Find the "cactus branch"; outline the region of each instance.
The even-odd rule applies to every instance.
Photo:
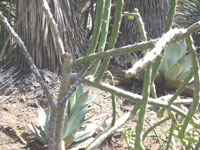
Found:
[[[191,79],[193,74],[192,71],[191,71],[185,79],[178,88],[168,102],[169,105],[171,105],[178,96],[179,95],[180,95],[187,85],[188,83]]]
[[[167,21],[165,29],[165,33],[169,31],[171,29],[173,22],[176,9],[177,0],[171,0],[170,2],[170,6],[168,14]],[[153,83],[155,81],[157,74],[158,71],[163,57],[165,53],[165,49],[160,53],[162,54],[158,57],[156,59],[155,63],[153,67],[152,74],[152,81],[151,81],[153,85]],[[152,90],[152,91],[154,98],[156,98],[156,95],[154,91]],[[153,86],[154,85],[151,86],[152,88],[153,89]]]
[[[157,138],[158,142],[160,145],[161,148],[161,143],[162,145],[161,140],[158,133],[157,132],[155,128],[152,128],[153,131],[156,138]],[[153,126],[151,122],[147,119],[145,119],[145,121],[150,127],[151,128]],[[144,135],[143,136],[144,138]],[[144,139],[143,140],[144,142]]]
[[[58,101],[66,94],[69,89],[69,88],[72,83],[71,81],[72,81],[70,74],[71,72],[71,64],[72,60],[70,56],[66,54],[62,56],[63,62],[62,71],[62,75],[60,88],[58,97]],[[61,149],[62,137],[64,121],[65,116],[66,112],[67,104],[65,101],[65,103],[61,105],[61,107],[57,110],[56,127],[56,144],[55,148],[56,150],[60,150]]]
[[[137,21],[139,28],[140,33],[142,38],[142,41],[147,41],[147,38],[144,26],[144,24],[140,15],[138,12],[138,9],[134,9],[134,12],[133,13],[127,12],[123,12],[124,15],[130,17],[131,17],[132,20],[134,16],[135,17]]]
[[[174,131],[176,128],[176,121],[173,119],[170,120],[172,121],[169,135],[167,143],[165,150],[169,150],[170,145],[172,141]]]
[[[169,99],[168,103],[169,107],[182,92],[184,90],[188,83],[191,79],[193,74],[192,71],[191,71],[185,79],[178,88],[177,90],[176,88],[176,90],[172,97]],[[163,116],[164,112],[165,112],[165,108],[161,108],[159,111],[159,116]]]
[[[170,0],[170,5],[168,6],[170,6],[169,10],[166,24],[165,28],[165,32],[168,32],[172,27],[174,19],[174,14],[175,16],[177,1],[179,0]]]
[[[134,76],[140,69],[145,67],[146,66],[150,63],[154,62],[157,57],[160,56],[163,50],[166,46],[167,44],[178,41],[179,40],[184,38],[184,37],[189,35],[195,31],[200,29],[200,21],[185,29],[172,29],[162,36],[156,43],[154,48],[149,52],[141,59],[135,63],[133,67],[126,72],[126,77],[130,78]]]
[[[143,99],[142,103],[140,103],[139,119],[138,120],[136,130],[135,144],[135,148],[133,149],[143,150],[145,149],[143,144],[142,135],[145,117],[147,102],[148,104],[148,99],[150,94],[151,82],[151,76],[152,66],[150,63],[147,67],[147,70],[145,71],[143,87],[143,91],[142,93]],[[140,15],[137,9],[134,9],[134,13],[136,14],[136,18],[139,28],[142,39],[142,41],[147,41],[147,38],[145,30],[144,24]]]
[[[114,126],[110,126],[107,128],[96,137],[90,144],[86,149],[87,150],[92,150],[94,149],[99,145],[108,137],[115,131],[120,127],[126,123],[130,120],[134,118],[135,117],[137,113],[139,108],[139,104],[136,104],[134,108],[133,107],[132,111],[129,112],[124,115],[119,119],[116,122]]]
[[[154,43],[155,45],[156,40],[150,40],[152,41],[143,42],[127,46],[126,46],[119,48],[115,48],[102,52],[88,55],[88,56],[81,57],[77,59],[72,62],[72,67],[77,66],[75,65],[83,64],[88,61],[90,61],[96,59],[100,59],[104,58],[104,60],[107,58],[114,56],[125,54],[131,53],[132,52],[136,52],[141,50],[145,50],[150,48],[154,48]]]
[[[113,118],[112,119],[111,126],[114,126],[115,125],[116,117],[116,98],[115,94],[112,93],[111,95],[112,103],[113,115],[112,116]],[[114,78],[111,72],[109,71],[107,71],[106,74],[108,76],[109,82],[110,85],[115,86],[114,79]]]
[[[108,51],[114,48],[114,46],[118,36],[119,28],[120,28],[122,15],[123,3],[124,0],[117,0],[116,4],[114,17],[115,19],[114,18],[114,23],[110,39],[108,46]],[[99,71],[99,74],[97,75],[96,82],[98,82],[102,79],[105,72],[109,63],[110,59],[109,57],[108,57],[104,59],[101,67]]]
[[[146,69],[144,77],[143,89],[142,93],[143,99],[141,103],[140,104],[140,108],[138,120],[136,128],[136,133],[135,144],[135,148],[133,149],[138,150],[145,150],[143,143],[142,135],[144,123],[145,118],[146,108],[148,101],[150,93],[151,79],[151,72],[152,70],[151,65],[150,63],[147,67],[147,71]]]
[[[88,51],[88,55],[91,54],[95,53],[96,48],[98,43],[99,37],[101,30],[102,23],[103,21],[103,17],[105,4],[105,0],[97,0],[97,7],[96,14],[95,23],[94,32],[93,32],[90,44]],[[81,75],[85,70],[86,70],[90,63],[89,61],[85,63],[80,72]]]
[[[167,117],[154,124],[145,131],[143,135],[143,141],[144,141],[148,134],[157,127],[164,123],[170,119],[170,117]]]
[[[111,0],[106,0],[105,4],[104,13],[103,21],[102,25],[101,34],[100,40],[97,52],[103,52],[105,48],[107,36],[108,35],[108,31],[110,19],[109,16],[110,18],[111,4]],[[96,65],[91,72],[91,75],[95,75],[98,70],[99,66],[101,62],[100,60],[99,60]]]
[[[194,80],[194,88],[193,101],[191,105],[185,120],[184,119],[184,124],[182,126],[181,130],[179,132],[179,136],[182,140],[183,137],[184,139],[185,131],[188,125],[190,120],[191,120],[197,109],[199,102],[199,92],[200,88],[199,85],[200,87],[199,78],[199,62],[197,56],[197,55],[193,42],[191,35],[190,34],[187,38],[186,36],[186,42],[188,47],[188,51],[190,52],[192,59],[193,70]]]
[[[95,61],[92,63],[91,64],[80,77],[77,77],[77,79],[74,84],[71,85],[68,91],[62,98],[63,99],[60,99],[58,103],[56,105],[58,108],[69,99],[69,98],[77,88],[82,82],[87,74],[88,74],[96,63],[96,61]]]
[[[131,101],[138,103],[139,102],[140,104],[143,100],[142,96],[137,94],[132,93],[121,89],[104,83],[97,83],[93,81],[92,81],[87,78],[88,79],[84,80],[84,83],[90,86],[92,86],[94,87],[110,93],[113,93],[118,96],[123,97],[130,100]],[[163,107],[167,109],[170,109],[175,112],[183,116],[186,116],[187,112],[186,112],[178,107],[174,105],[168,106],[168,105],[167,101],[163,101],[163,98],[154,99],[149,97],[148,104],[155,106],[153,107]],[[175,100],[174,104],[176,102]]]
[[[196,145],[194,150],[199,150],[200,148],[200,138],[199,136],[199,140],[197,144],[198,145]]]

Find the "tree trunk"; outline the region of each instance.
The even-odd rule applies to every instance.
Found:
[[[34,0],[31,8],[29,12],[25,17],[18,28],[17,27],[17,31],[27,47],[36,65],[40,68],[46,68],[54,72],[60,73],[61,69],[61,57],[59,52],[55,45],[55,41],[50,28],[46,17],[42,11],[41,2],[40,0]],[[80,13],[79,8],[74,0],[70,0],[66,1],[66,5],[61,4],[61,0],[48,0],[53,15],[56,22],[57,22],[61,37],[63,41],[65,49],[68,52],[75,58],[82,56],[86,52],[87,46],[87,40],[84,32],[82,28],[82,23],[80,23]],[[15,3],[17,3],[17,12],[16,19],[18,19],[26,10],[28,6],[31,2],[30,0],[19,0]],[[20,52],[18,52],[18,63],[22,68],[26,68],[27,66],[24,58]]]

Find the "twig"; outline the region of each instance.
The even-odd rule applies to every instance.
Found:
[[[46,16],[48,20],[53,34],[56,42],[55,44],[57,45],[58,49],[62,56],[65,52],[64,47],[64,46],[60,36],[57,23],[56,23],[50,10],[50,8],[48,4],[47,0],[42,0],[42,7]]]
[[[43,79],[37,68],[34,63],[32,58],[29,53],[24,43],[18,35],[10,25],[7,20],[0,11],[0,20],[4,26],[7,31],[11,34],[18,45],[19,45],[20,49],[29,65],[32,71],[33,72],[44,91],[50,104],[53,107],[51,108],[55,108],[55,103],[54,103],[50,93],[47,87],[46,83]]]
[[[18,35],[10,25],[7,20],[0,11],[0,19],[2,23],[5,27],[7,31],[11,34],[16,42],[19,46],[21,51],[23,54],[30,67],[30,68],[36,77],[36,78],[40,84],[46,95],[48,100],[51,107],[52,112],[56,112],[56,106],[50,93],[46,84],[34,63],[34,62],[27,49],[24,43]],[[50,146],[54,146],[55,128],[55,126],[51,126],[52,125],[54,125],[53,121],[50,125],[50,131],[51,131],[49,137],[50,135],[51,142],[49,143],[53,144]],[[55,115],[57,114],[53,115],[51,116],[57,116]],[[52,149],[50,150],[55,150],[53,149]],[[52,117],[51,118],[52,120]]]

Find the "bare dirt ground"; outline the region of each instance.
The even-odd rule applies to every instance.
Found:
[[[11,97],[5,101],[0,104],[0,150],[18,150],[22,149],[37,150],[42,150],[47,148],[37,141],[31,133],[27,126],[27,123],[33,123],[38,125],[37,108],[36,102],[44,106],[46,99],[40,86],[36,81],[33,74],[23,75],[16,85],[11,88]],[[111,116],[112,109],[111,100],[109,97],[110,94],[100,90],[90,87],[84,85],[84,90],[90,90],[90,94],[94,94],[97,95],[91,106],[92,111],[90,111],[90,115],[96,115],[100,114],[107,113],[107,118]],[[122,127],[98,147],[99,150],[124,150],[128,149],[122,134],[126,129],[131,128],[134,132],[135,129],[137,118],[136,118],[127,124]],[[51,93],[56,97],[59,86],[59,81],[58,77],[54,74],[47,71],[43,71],[45,81],[47,82]],[[140,82],[130,83],[133,81],[127,81],[127,84],[120,81],[121,75],[116,77],[117,85],[125,89],[139,93],[141,92],[142,83]],[[122,115],[130,110],[134,107],[134,103],[119,97],[117,99],[117,107],[118,117]],[[156,138],[146,138],[145,143],[146,150],[159,150],[159,144]],[[147,110],[147,118],[150,122],[154,121],[155,122],[159,120],[156,115],[156,110]],[[156,129],[157,133],[162,133],[168,129],[170,122],[164,124]],[[21,139],[17,136],[16,131],[22,132]],[[104,120],[100,120],[100,124],[103,124]],[[145,128],[149,127],[146,123]]]

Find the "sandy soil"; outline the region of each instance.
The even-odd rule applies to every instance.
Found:
[[[27,127],[27,123],[31,123],[38,124],[37,115],[37,107],[36,102],[44,106],[46,105],[46,99],[39,85],[32,74],[28,74],[30,75],[25,75],[10,89],[11,93],[11,97],[7,100],[0,104],[0,150],[17,150],[21,149],[40,150],[47,149],[35,139]],[[85,90],[89,90],[91,95],[97,95],[91,106],[92,111],[89,112],[89,115],[97,115],[105,113],[107,114],[107,117],[99,121],[99,124],[103,126],[105,119],[111,116],[112,109],[111,100],[109,97],[110,94],[95,88],[83,85]],[[98,150],[123,150],[128,149],[122,133],[129,128],[135,131],[135,129],[137,118],[135,118],[121,128],[99,146]],[[59,81],[58,77],[54,74],[47,71],[43,71],[44,78],[47,83],[51,93],[56,97],[59,86]],[[117,99],[117,107],[118,117],[122,115],[132,109],[135,104],[134,103],[119,97]],[[134,90],[134,92],[141,93],[141,82],[133,83],[127,81],[128,84],[120,82],[120,75],[116,77],[117,85],[125,89]],[[159,144],[156,138],[146,138],[145,143],[146,150],[159,150]],[[156,115],[156,110],[147,110],[147,119],[153,123],[159,120]],[[155,129],[160,134],[167,130],[169,127],[170,121]],[[17,136],[16,131],[23,132],[21,138],[21,139]],[[149,127],[146,123],[145,128]]]

